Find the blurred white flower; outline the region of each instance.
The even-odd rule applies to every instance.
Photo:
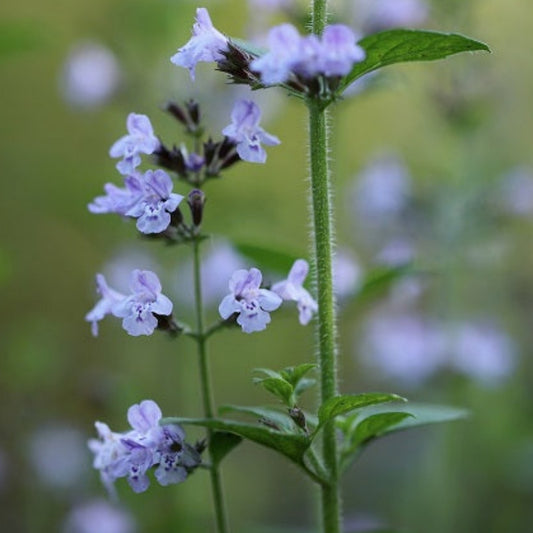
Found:
[[[371,33],[387,29],[399,27],[415,27],[425,22],[429,14],[429,9],[427,3],[423,0],[356,0],[353,4],[353,16],[355,24],[360,27],[364,33]]]
[[[28,452],[29,460],[38,479],[46,486],[56,489],[72,489],[81,481],[89,469],[89,460],[87,455],[86,438],[82,433],[72,427],[64,426],[50,426],[38,429],[31,436],[28,442]]]
[[[407,239],[397,238],[396,239],[390,240],[380,251],[377,255],[376,260],[377,263],[391,267],[404,265],[412,261],[415,254],[415,250],[413,244],[408,241]]]
[[[247,263],[227,241],[214,241],[210,247],[208,243],[204,243],[201,270],[203,304],[215,307],[228,292],[228,282],[235,271],[246,267]],[[180,269],[177,278],[176,294],[189,305],[193,305],[194,301],[193,268],[192,261],[187,261]]]
[[[533,215],[533,169],[523,166],[513,169],[502,177],[498,193],[497,203],[503,211],[509,214],[523,216],[528,216]]]
[[[104,103],[116,92],[121,80],[121,74],[120,67],[113,53],[101,44],[88,42],[77,44],[69,54],[64,65],[60,83],[61,92],[68,103],[76,107],[89,108],[95,107]]]
[[[450,365],[456,370],[487,386],[496,385],[509,378],[516,366],[516,355],[514,346],[510,337],[503,331],[493,324],[486,322],[467,322],[451,326],[448,351],[450,355]]]
[[[445,339],[439,327],[433,322],[415,314],[391,312],[387,310],[373,314],[365,324],[361,342],[358,343],[357,350],[361,357],[364,364],[388,378],[397,380],[408,386],[415,386],[421,383],[439,370],[443,363]]]
[[[96,500],[90,501],[76,507],[70,512],[65,521],[62,533],[134,533],[137,529],[136,525],[132,516],[125,510],[111,504],[104,500]]]
[[[342,299],[351,295],[355,292],[361,282],[362,274],[362,268],[353,254],[347,249],[343,248],[339,248],[336,253],[333,260],[333,280],[334,290],[338,298]]]
[[[355,208],[355,213],[360,222],[366,225],[381,224],[389,222],[393,218],[397,216],[406,208],[411,192],[411,178],[405,166],[399,157],[393,154],[383,154],[372,159],[359,174],[353,187],[351,196],[352,204]]]

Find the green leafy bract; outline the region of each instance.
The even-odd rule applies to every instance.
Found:
[[[483,43],[458,34],[451,34],[422,30],[395,29],[372,34],[362,39],[357,43],[366,51],[366,58],[361,62],[355,64],[351,71],[342,81],[338,89],[339,95],[350,84],[363,75],[388,65],[404,62],[438,60],[454,54],[470,51],[490,51],[489,47]]]
[[[264,368],[255,369],[254,372],[262,375],[253,378],[254,383],[261,385],[265,389],[279,398],[283,403],[289,407],[293,407],[297,404],[299,397],[303,392],[313,386],[317,382],[313,379],[305,377],[308,372],[314,369],[317,365],[310,363],[305,363],[294,367],[288,367],[278,372]]]

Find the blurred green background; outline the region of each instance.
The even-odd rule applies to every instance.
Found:
[[[533,69],[531,60],[533,4],[516,0],[434,0],[414,23],[429,29],[464,33],[488,43],[494,54],[467,54],[436,63],[392,67],[334,108],[332,155],[339,244],[348,260],[340,303],[341,391],[391,390],[415,400],[463,406],[473,411],[470,420],[392,436],[370,447],[343,483],[347,533],[384,525],[406,532],[458,533],[530,532],[533,521],[533,358],[533,254],[532,117]],[[74,529],[73,511],[105,495],[84,442],[94,435],[93,420],[102,420],[118,431],[126,429],[126,408],[147,397],[157,401],[166,415],[196,416],[202,411],[194,346],[188,339],[129,338],[116,319],[105,320],[95,340],[83,316],[95,304],[94,274],[101,271],[118,276],[128,268],[150,268],[159,273],[179,319],[193,321],[187,294],[189,250],[138,239],[133,224],[113,216],[93,216],[85,208],[107,182],[121,182],[107,150],[124,132],[128,112],[148,113],[157,133],[168,143],[183,141],[180,127],[160,109],[166,101],[196,97],[205,108],[205,119],[215,136],[228,122],[233,99],[247,91],[228,86],[211,65],[199,65],[196,85],[168,59],[188,39],[196,4],[179,0],[7,1],[0,8],[1,125],[0,156],[4,186],[0,246],[1,333],[0,382],[0,513],[3,532],[72,531],[115,533],[131,529]],[[305,109],[279,90],[253,95],[264,107],[264,127],[283,141],[269,152],[267,165],[238,164],[219,182],[208,183],[205,230],[228,241],[261,245],[307,257],[309,233]],[[313,531],[315,492],[297,470],[269,451],[245,443],[223,464],[229,511],[235,532]],[[299,327],[294,310],[278,312],[266,332],[250,335],[225,330],[213,340],[211,358],[217,403],[259,404],[271,401],[250,379],[254,367],[280,368],[313,359],[313,327]],[[164,488],[154,482],[147,494],[134,495],[125,482],[119,483],[120,505],[141,532],[212,530],[209,479],[200,471],[181,485]],[[229,35],[249,36],[293,15],[263,11],[243,1],[205,1],[217,28]],[[375,268],[412,260],[411,273],[368,297],[357,297],[357,287]],[[334,16],[352,25],[380,26],[368,14],[368,2],[332,2]],[[376,193],[374,174],[385,175]],[[216,250],[215,238],[205,246],[206,252]],[[313,408],[312,392],[305,407]],[[284,277],[272,272],[269,281]]]

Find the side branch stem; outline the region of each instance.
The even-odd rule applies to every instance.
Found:
[[[199,361],[201,386],[204,414],[205,418],[213,418],[214,410],[214,404],[210,377],[208,356],[207,349],[207,337],[204,330],[203,303],[202,297],[201,274],[200,251],[200,240],[196,239],[193,243],[194,281],[194,287],[196,308],[197,335],[195,339],[197,343]],[[210,470],[210,474],[216,523],[217,527],[217,533],[229,533],[229,528],[226,513],[220,470],[213,463],[209,446],[212,440],[213,430],[207,427],[208,447],[211,465]]]
[[[333,242],[333,230],[328,161],[327,111],[322,108],[319,101],[312,100],[308,102],[309,111],[310,154],[314,251],[318,307],[318,354],[320,370],[321,394],[321,404],[337,395],[336,346],[336,315],[333,288],[332,262]],[[337,455],[337,447],[334,420],[323,426],[323,462],[329,474],[330,483],[321,487],[323,531],[327,533],[340,533],[341,529],[340,521],[341,505],[338,478]]]

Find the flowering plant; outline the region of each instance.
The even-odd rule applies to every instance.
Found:
[[[155,478],[163,485],[182,482],[200,465],[210,472],[217,532],[229,532],[219,464],[244,438],[274,450],[299,467],[320,488],[322,532],[341,532],[340,477],[369,443],[388,433],[426,423],[448,420],[464,416],[461,410],[402,405],[405,400],[394,393],[339,394],[337,372],[336,315],[332,270],[334,247],[328,152],[327,116],[329,107],[345,97],[347,88],[363,75],[397,62],[437,60],[463,51],[488,50],[486,45],[459,35],[416,30],[387,30],[359,39],[353,29],[341,24],[326,25],[326,1],[314,0],[312,7],[312,33],[303,36],[289,23],[271,28],[266,52],[238,39],[231,39],[215,28],[205,7],[198,9],[191,39],[170,58],[175,65],[188,69],[194,81],[197,62],[211,62],[233,82],[256,90],[280,87],[302,101],[308,108],[311,186],[313,290],[303,286],[310,268],[308,260],[297,258],[284,280],[264,286],[262,271],[256,267],[236,270],[228,281],[229,292],[219,304],[220,320],[208,327],[204,322],[201,271],[201,245],[207,236],[202,231],[207,196],[203,187],[239,162],[265,163],[268,156],[264,146],[275,146],[281,141],[260,126],[261,111],[253,99],[237,99],[220,140],[205,139],[199,103],[169,104],[166,110],[185,127],[185,134],[192,139],[192,150],[166,146],[155,134],[147,116],[131,113],[127,120],[128,134],[113,145],[109,155],[122,159],[116,167],[124,177],[124,189],[107,183],[104,196],[97,197],[88,207],[92,213],[115,213],[136,220],[137,229],[154,240],[191,246],[194,265],[195,327],[191,328],[175,318],[173,304],[164,293],[157,275],[150,271],[132,271],[129,296],[109,288],[103,275],[96,276],[101,299],[86,317],[96,335],[98,322],[108,314],[123,319],[122,326],[131,336],[151,335],[156,329],[191,338],[197,344],[204,412],[199,418],[164,418],[155,401],[145,400],[127,411],[131,430],[122,434],[112,432],[106,424],[97,421],[98,439],[89,443],[104,484],[112,491],[115,480],[125,476],[136,493],[148,489],[150,468],[155,468]],[[301,326],[315,320],[318,360],[278,370],[259,368],[254,381],[277,398],[282,407],[226,406],[223,412],[254,416],[260,422],[247,422],[219,416],[215,410],[208,365],[208,340],[222,328],[239,327],[246,333],[263,332],[271,321],[270,315],[286,302],[296,302]],[[316,413],[305,412],[300,405],[300,396],[319,382],[320,401]],[[206,440],[193,445],[186,443],[183,425],[206,427]],[[174,192],[169,171],[177,185],[194,187],[187,193],[188,217],[181,210],[185,196]],[[142,154],[151,155],[155,164],[165,169],[138,171]]]

